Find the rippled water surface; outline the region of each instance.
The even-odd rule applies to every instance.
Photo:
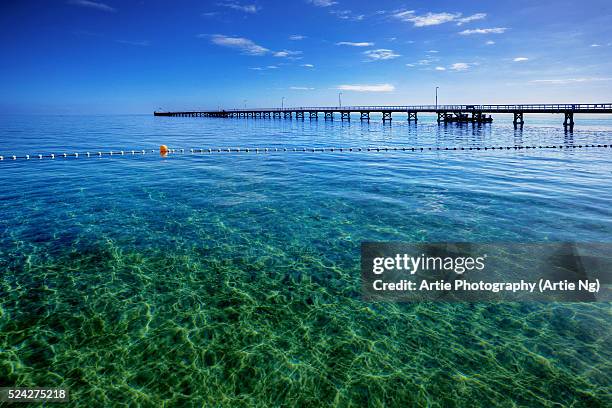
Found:
[[[69,387],[72,406],[485,406],[611,406],[610,304],[408,304],[366,303],[360,300],[359,251],[361,241],[462,241],[481,242],[610,241],[612,229],[612,148],[567,148],[550,150],[361,152],[297,152],[185,154],[56,159],[0,161],[0,385]],[[459,147],[612,144],[612,120],[579,117],[574,132],[563,132],[560,116],[527,117],[524,129],[514,129],[502,115],[489,126],[438,126],[432,118],[423,117],[417,126],[397,117],[390,126],[373,119],[370,123],[254,119],[158,118],[144,116],[0,116],[0,155],[155,149],[162,143],[174,148],[269,148],[406,146],[411,147]]]

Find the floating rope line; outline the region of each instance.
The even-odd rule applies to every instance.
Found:
[[[339,147],[299,147],[267,148],[255,147],[243,148],[235,147],[212,148],[172,149],[168,148],[160,150],[161,156],[166,157],[170,154],[201,153],[247,153],[298,152],[306,153],[327,152],[412,152],[439,151],[473,151],[528,150],[540,149],[569,150],[591,148],[612,148],[612,144],[580,144],[578,145],[544,145],[522,146],[518,145],[510,146],[457,147]],[[50,154],[41,154],[18,156],[14,155],[4,156],[0,155],[0,161],[31,160],[70,158],[87,158],[117,156],[142,156],[152,153],[156,153],[157,149],[142,149],[138,150],[102,151],[95,152]]]

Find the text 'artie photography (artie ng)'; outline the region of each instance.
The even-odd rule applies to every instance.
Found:
[[[381,300],[410,302],[417,301],[554,301],[587,302],[611,300],[610,284],[612,280],[612,245],[596,243],[583,244],[575,243],[499,243],[495,244],[455,243],[384,243],[364,242],[361,249],[362,291],[364,300],[372,301]]]

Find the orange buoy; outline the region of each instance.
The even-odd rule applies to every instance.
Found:
[[[160,155],[165,156],[168,154],[169,150],[167,146],[165,145],[161,145],[159,149],[160,153]]]

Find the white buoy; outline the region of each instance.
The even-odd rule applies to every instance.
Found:
[[[55,155],[53,154],[51,154],[51,158],[54,159],[55,157]]]
[[[30,156],[28,155],[26,155],[26,160],[29,160],[30,158]]]
[[[79,154],[77,153],[75,153],[75,158],[78,158],[79,156]]]

